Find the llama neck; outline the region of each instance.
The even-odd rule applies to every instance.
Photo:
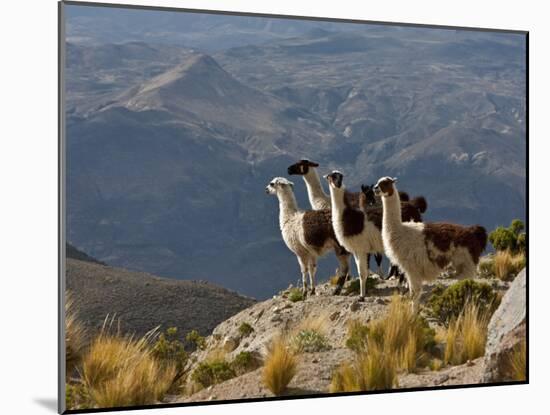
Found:
[[[332,187],[330,187],[330,194],[331,204],[332,218],[333,222],[340,219],[342,215],[345,208],[344,199],[344,195],[345,191],[343,187],[339,189],[335,189]]]
[[[282,190],[277,193],[278,198],[279,202],[279,207],[280,211],[279,218],[281,227],[291,216],[298,212],[298,208],[296,200],[294,194],[291,190]]]
[[[401,205],[399,197],[398,192],[395,190],[393,195],[388,197],[382,197],[383,211],[383,228],[390,230],[400,227],[402,225],[401,210]]]
[[[327,195],[322,187],[316,168],[310,168],[307,174],[303,176],[306,186],[309,200],[310,204],[314,209],[319,209],[324,207],[318,205],[322,204],[321,205],[330,203],[330,196]]]

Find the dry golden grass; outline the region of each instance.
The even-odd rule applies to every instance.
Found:
[[[353,363],[345,363],[338,368],[333,375],[330,387],[330,392],[348,392],[378,390],[387,390],[392,388],[397,385],[397,378],[398,360],[396,354],[388,351],[384,352],[378,345],[372,345],[367,352],[363,351],[356,354]]]
[[[80,362],[85,348],[87,335],[86,331],[78,319],[76,313],[74,304],[71,293],[67,291],[66,295],[65,310],[65,334],[66,356],[66,373],[69,374],[73,372]]]
[[[294,329],[293,334],[297,333],[301,331],[311,331],[319,333],[319,334],[326,335],[329,327],[329,316],[327,312],[322,312],[321,314],[315,315],[310,314],[300,321]]]
[[[498,251],[494,256],[494,268],[495,276],[500,279],[506,281],[511,280],[525,267],[526,263],[526,259],[524,253],[513,254],[509,251]]]
[[[348,333],[349,337],[346,343],[347,347],[355,352],[354,360],[350,363],[345,363],[336,370],[333,376],[330,391],[334,392],[390,389],[397,385],[397,371],[402,370],[414,372],[419,364],[427,364],[429,356],[428,350],[434,345],[434,332],[423,319],[414,312],[409,302],[398,295],[394,295],[386,315],[370,323],[368,327],[356,320],[351,320],[348,324]]]
[[[297,367],[297,360],[295,354],[288,345],[286,339],[282,334],[273,339],[268,349],[268,353],[264,363],[262,378],[265,385],[274,395],[278,396],[282,394],[286,391],[288,385],[295,375]]]
[[[474,359],[483,356],[484,352],[487,335],[487,329],[490,318],[489,314],[481,311],[475,303],[469,302],[465,306],[462,312],[456,320],[452,320],[447,329],[445,336],[446,346],[444,356],[444,364],[458,365]]]
[[[98,407],[112,407],[151,404],[159,401],[170,387],[176,373],[176,368],[172,365],[161,364],[151,354],[150,343],[155,331],[151,332],[139,339],[110,334],[103,330],[101,334],[93,341],[82,362],[82,379],[93,406]]]
[[[396,354],[400,369],[404,369],[410,372],[414,371],[419,363],[424,363],[427,358],[426,350],[430,348],[434,342],[434,331],[430,329],[425,320],[415,313],[407,300],[397,295],[393,295],[387,314],[383,317],[372,322],[369,326],[369,332],[368,339],[369,347],[374,343],[382,350],[389,350]]]
[[[526,342],[524,339],[519,345],[515,347],[509,355],[506,362],[504,370],[506,378],[510,380],[517,381],[526,381],[527,361],[527,355]]]

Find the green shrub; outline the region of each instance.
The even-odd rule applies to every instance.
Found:
[[[236,376],[236,374],[230,364],[224,361],[214,361],[210,362],[201,362],[191,375],[191,379],[196,383],[205,388],[211,385],[223,382]]]
[[[186,336],[186,340],[190,343],[196,348],[202,350],[206,349],[206,342],[204,337],[199,334],[196,330],[191,330]]]
[[[477,304],[482,312],[486,311],[492,313],[500,303],[497,294],[489,284],[477,282],[470,279],[466,279],[453,284],[446,288],[441,284],[435,287],[427,303],[427,308],[428,314],[440,320],[444,325],[448,325],[451,320],[458,318],[467,303],[471,301]]]
[[[304,300],[304,296],[301,289],[297,288],[292,288],[289,293],[288,298],[290,301],[295,302],[302,301]]]
[[[493,246],[498,251],[505,251],[507,250],[513,253],[523,252],[525,250],[526,236],[523,232],[525,227],[523,222],[518,219],[514,219],[508,228],[500,226],[489,234],[489,240]]]
[[[173,364],[176,369],[177,374],[177,378],[181,377],[188,359],[188,355],[184,348],[184,344],[176,338],[177,332],[177,327],[172,327],[167,329],[165,333],[161,333],[159,337],[152,347],[152,355],[163,364]]]
[[[351,320],[348,324],[348,337],[346,341],[346,347],[357,353],[366,350],[367,346],[368,335],[369,331],[368,326],[364,325],[358,320]]]
[[[360,281],[358,278],[353,280],[344,288],[344,295],[356,295],[360,294]],[[367,278],[366,281],[366,292],[375,288],[379,280],[374,278]]]
[[[296,352],[303,352],[310,353],[323,351],[330,350],[330,346],[326,337],[317,331],[313,330],[301,330],[293,337],[293,345]]]
[[[247,322],[243,322],[239,327],[239,329],[238,330],[241,336],[242,337],[246,337],[250,335],[254,330],[252,326],[248,323]]]
[[[234,359],[231,363],[233,370],[239,375],[256,369],[261,366],[261,362],[255,356],[254,354],[248,351],[242,351],[236,355]]]

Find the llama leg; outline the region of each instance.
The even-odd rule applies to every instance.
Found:
[[[370,274],[370,270],[371,254],[369,253],[367,253],[366,262],[367,260],[367,267],[369,271]]]
[[[310,294],[313,295],[315,294],[315,276],[317,268],[316,262],[315,259],[311,259],[309,263],[308,269],[310,284],[311,288],[310,290]]]
[[[359,301],[363,301],[366,294],[366,281],[368,277],[369,273],[367,262],[367,255],[363,254],[364,255],[358,255],[354,256],[356,264],[360,279],[360,294]]]
[[[337,253],[337,258],[339,263],[338,274],[338,280],[337,285],[333,292],[333,295],[339,295],[348,276],[349,272],[349,254],[345,253]]]
[[[410,291],[410,297],[412,301],[412,306],[414,314],[418,313],[420,304],[420,299],[422,292],[422,282],[419,280],[413,280],[410,278],[408,278],[409,287]]]
[[[377,273],[380,278],[382,278],[384,277],[381,265],[383,259],[382,254],[378,253],[375,254],[375,259],[377,266]]]
[[[308,259],[306,258],[298,257],[298,260],[300,267],[302,278],[302,292],[305,297],[307,294],[307,277]]]

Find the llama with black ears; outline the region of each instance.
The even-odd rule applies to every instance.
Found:
[[[326,194],[323,188],[317,169],[319,164],[307,159],[303,159],[298,162],[288,167],[287,171],[289,175],[301,175],[306,185],[307,192],[309,201],[312,209],[316,210],[331,209],[331,202],[330,195]],[[360,200],[363,195],[359,192],[353,192],[345,191],[345,199],[347,204],[355,208],[360,206]],[[381,253],[373,253],[377,266],[377,274],[382,277],[383,273],[381,267],[382,261],[382,257]],[[338,282],[335,294],[340,292],[341,287],[345,280]],[[370,254],[367,255],[367,265],[370,265]]]
[[[283,239],[288,248],[295,254],[299,263],[302,279],[303,294],[307,295],[308,291],[306,278],[308,273],[311,288],[309,292],[315,294],[315,276],[317,268],[317,259],[331,250],[334,250],[340,265],[339,270],[339,279],[344,279],[349,271],[349,253],[344,250],[337,240],[331,222],[331,215],[329,210],[312,210],[304,211],[299,209],[293,191],[293,183],[283,177],[275,177],[266,187],[266,193],[277,196],[279,203],[279,223]]]
[[[332,223],[337,240],[347,251],[351,252],[355,260],[360,279],[360,301],[364,300],[366,293],[366,280],[369,273],[368,268],[367,253],[384,252],[381,232],[382,228],[382,208],[375,208],[361,210],[354,208],[346,203],[345,194],[345,187],[343,183],[343,174],[338,171],[334,171],[325,176],[329,184],[331,200],[331,207]],[[404,221],[415,220],[421,220],[421,216],[417,208],[408,203],[404,203],[402,213]]]
[[[417,309],[422,290],[422,282],[436,279],[449,264],[453,264],[459,278],[469,278],[474,276],[479,259],[486,246],[487,234],[486,229],[479,225],[465,226],[449,223],[419,223],[403,222],[402,217],[402,208],[398,195],[395,178],[385,177],[379,179],[374,188],[376,195],[381,197],[383,205],[382,238],[386,255],[406,273],[415,309]]]

